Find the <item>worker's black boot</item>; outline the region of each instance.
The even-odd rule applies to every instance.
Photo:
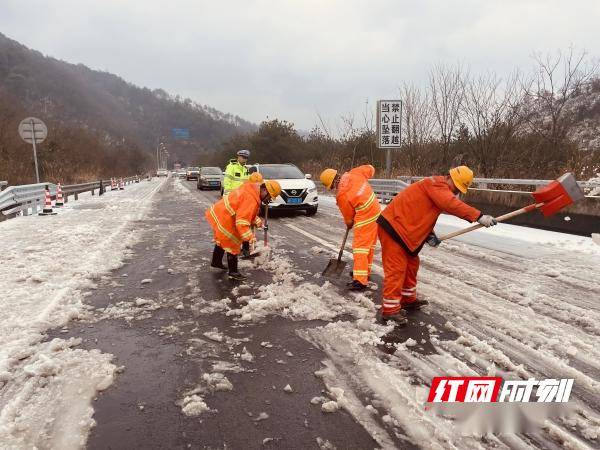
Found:
[[[238,271],[238,259],[237,255],[234,255],[230,253],[227,253],[228,271],[228,275],[230,279],[240,281],[245,280],[246,277]]]
[[[223,263],[223,257],[225,252],[220,246],[216,245],[215,245],[212,256],[211,267],[220,269],[225,270],[226,268]]]
[[[244,241],[242,244],[242,259],[248,259],[251,257],[250,250],[250,242],[248,241]]]
[[[392,321],[396,325],[403,326],[407,324],[406,312],[404,310],[400,310],[399,312],[394,314],[384,315],[381,309],[376,312],[376,321],[383,325],[387,325],[388,321]]]
[[[402,302],[402,308],[403,310],[412,311],[416,310],[421,309],[421,307],[428,305],[429,303],[427,300],[418,298],[413,302],[407,303]]]
[[[368,286],[363,284],[357,280],[353,280],[352,282],[348,284],[348,289],[351,291],[360,292],[366,290]]]

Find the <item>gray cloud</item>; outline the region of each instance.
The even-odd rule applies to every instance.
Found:
[[[393,97],[403,82],[425,84],[429,68],[436,62],[460,62],[474,72],[492,70],[505,75],[517,67],[529,68],[532,51],[550,51],[573,45],[600,57],[600,2],[593,0],[488,0],[431,0],[417,1],[381,0],[227,1],[173,0],[169,1],[71,0],[3,0],[0,4],[0,30],[10,37],[51,56],[115,73],[136,84],[180,94],[257,122],[268,116],[290,120],[307,130],[317,122],[317,111],[330,120],[351,112],[361,115],[367,98],[372,102],[378,98]]]

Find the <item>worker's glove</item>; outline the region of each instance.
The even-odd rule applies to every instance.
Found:
[[[269,228],[268,229],[268,225],[269,224],[265,223],[263,225],[263,229],[266,233],[267,232]]]
[[[441,241],[436,235],[435,233],[430,233],[427,237],[426,242],[429,246],[434,247],[436,247],[440,245]]]
[[[480,224],[487,228],[488,228],[497,224],[497,220],[493,217],[489,215],[482,214],[477,221]]]

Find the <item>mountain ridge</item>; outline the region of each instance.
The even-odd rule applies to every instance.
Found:
[[[24,117],[34,115],[46,121],[49,126],[49,137],[57,130],[76,130],[96,136],[102,147],[126,146],[135,149],[145,156],[145,165],[151,167],[158,140],[166,143],[172,161],[177,160],[190,164],[196,161],[201,154],[213,151],[224,141],[237,134],[255,130],[257,126],[236,115],[222,112],[212,107],[168,93],[162,89],[152,89],[137,86],[112,73],[92,69],[82,64],[75,64],[42,54],[0,33],[0,101],[4,116],[0,118],[4,123],[6,136],[10,136],[10,127],[14,127],[16,111]],[[190,140],[181,141],[171,138],[171,128],[187,128],[190,132]],[[60,141],[61,131],[54,135]],[[11,145],[17,145],[17,140],[11,139]],[[0,173],[0,178],[9,176]],[[44,156],[42,147],[40,158]]]

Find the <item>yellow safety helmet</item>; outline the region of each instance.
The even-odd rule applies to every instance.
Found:
[[[261,183],[263,182],[263,178],[261,174],[257,172],[254,172],[249,176],[248,181],[254,183]]]
[[[461,166],[450,169],[449,174],[458,190],[463,193],[466,193],[473,180],[473,171],[469,167],[465,166]]]
[[[264,182],[264,184],[271,198],[274,199],[281,193],[281,187],[279,183],[277,181],[273,180],[268,180]]]
[[[324,170],[323,170],[320,176],[320,180],[324,186],[328,189],[332,189],[333,182],[337,174],[337,170],[329,168],[328,168]]]

